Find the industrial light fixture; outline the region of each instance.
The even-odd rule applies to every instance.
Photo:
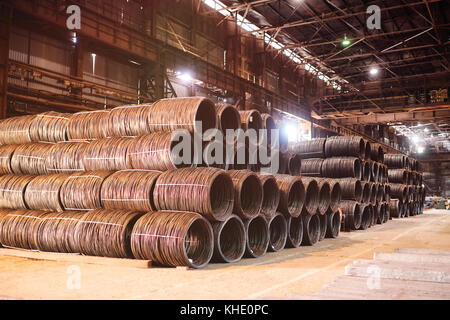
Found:
[[[418,153],[421,154],[425,151],[425,148],[423,146],[419,146],[417,149]]]
[[[185,82],[192,82],[193,79],[191,75],[187,72],[176,72],[176,77],[181,80]]]
[[[93,69],[92,73],[95,74],[95,69],[96,55],[95,53],[91,53],[92,59],[93,59],[92,64],[93,62],[92,67],[92,71]]]
[[[372,67],[369,72],[370,72],[370,75],[374,76],[378,74],[379,70],[378,68],[374,67]]]
[[[288,141],[292,141],[294,142],[298,140],[298,128],[291,122],[287,122],[283,127],[285,133],[288,139]]]
[[[346,34],[343,41],[342,40],[342,45],[345,47],[349,45],[350,45],[351,41],[348,39],[347,38]]]

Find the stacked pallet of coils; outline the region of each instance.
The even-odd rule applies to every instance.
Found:
[[[360,137],[354,136],[338,136],[334,137],[323,138],[300,142],[289,147],[290,151],[302,157],[301,174],[305,176],[309,176],[320,181],[325,179],[330,185],[339,184],[341,191],[341,200],[335,210],[339,209],[342,216],[341,228],[346,231],[359,230],[365,230],[376,224],[386,223],[390,219],[389,210],[389,186],[387,176],[387,168],[383,162],[384,156],[383,150],[379,144],[372,144]]]
[[[388,175],[391,188],[390,190],[391,202],[390,200],[391,215],[396,218],[403,218],[420,214],[422,214],[424,209],[425,189],[423,186],[423,173],[420,172],[419,163],[418,161],[401,154],[385,154],[386,164],[388,167]]]
[[[174,154],[175,141],[218,127],[223,133],[228,129],[275,129],[276,125],[270,115],[260,114],[257,110],[239,111],[232,106],[224,104],[214,105],[209,99],[195,97],[160,100],[152,104],[123,106],[112,109],[68,114],[49,112],[37,115],[8,118],[0,123],[0,244],[5,247],[124,258],[150,259],[156,264],[200,268],[211,262],[237,262],[244,256],[256,258],[262,256],[268,251],[279,251],[286,247],[314,244],[316,241],[303,241],[303,231],[319,233],[319,223],[314,219],[304,227],[304,217],[310,217],[318,210],[324,212],[337,203],[320,202],[315,192],[329,188],[327,182],[318,183],[298,176],[300,169],[300,159],[291,153],[283,151],[281,157],[287,165],[273,174],[259,172],[261,164],[250,162],[248,142],[244,143],[246,158],[244,164],[202,163],[198,165],[184,165],[180,159],[193,154]],[[211,151],[214,142],[224,146],[219,137],[200,145],[202,155]],[[334,229],[322,231],[334,238],[340,231],[334,222]],[[269,130],[268,143],[273,142]],[[195,121],[200,121],[202,128],[197,127]],[[241,147],[235,144],[235,153]]]

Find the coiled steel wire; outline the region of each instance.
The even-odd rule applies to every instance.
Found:
[[[334,212],[331,212],[327,213],[326,218],[327,216],[327,226],[326,237],[329,238],[334,238],[334,239],[339,237],[341,226],[341,218],[339,210]]]
[[[394,198],[399,199],[403,202],[408,201],[409,196],[408,191],[408,186],[403,184],[395,184],[391,183],[390,186],[390,194],[391,198]]]
[[[390,183],[408,184],[408,171],[407,171],[403,169],[389,169],[388,172],[388,178]]]
[[[322,177],[322,168],[324,161],[323,159],[306,159],[302,160],[301,165],[300,175],[305,176],[318,177]]]
[[[340,158],[329,158],[324,160],[322,166],[322,176],[332,178],[344,178],[349,177],[353,178],[360,179],[362,175],[361,162],[358,158],[348,157],[344,157]]]
[[[278,208],[279,211],[287,216],[298,217],[301,213],[303,209],[306,197],[306,191],[301,178],[287,175],[275,175],[280,192],[280,200]]]
[[[365,156],[361,159],[366,160],[370,160],[371,156],[371,143],[368,141],[364,140],[365,144],[364,155]]]
[[[353,136],[334,136],[326,139],[325,146],[325,154],[327,158],[334,157],[356,157],[361,159],[365,159],[366,145],[365,141],[361,137]]]
[[[32,120],[29,128],[31,140],[35,142],[52,142],[67,141],[67,128],[69,120],[72,115],[73,114],[50,111],[39,114]]]
[[[320,229],[319,236],[319,242],[323,241],[324,240],[326,236],[327,226],[327,219],[326,215],[319,215],[319,231]]]
[[[244,222],[246,238],[246,246],[245,257],[253,258],[257,258],[261,257],[265,255],[267,251],[269,243],[269,231],[267,219],[263,215],[259,215],[245,221]]]
[[[36,115],[27,115],[25,116],[20,116],[7,118],[0,121],[0,144],[4,145],[15,144],[22,144],[32,142],[29,129],[32,122],[35,119]]]
[[[372,175],[371,164],[367,161],[363,161],[362,164],[362,178],[360,178],[364,181],[368,181],[367,182],[371,180],[371,173]]]
[[[363,203],[370,203],[371,199],[371,183],[369,182],[363,182],[365,181],[361,182],[362,190],[362,197],[360,202]]]
[[[278,212],[272,218],[268,219],[269,237],[269,243],[268,250],[272,252],[278,252],[284,249],[287,241],[287,236],[288,232],[286,219],[282,214]]]
[[[90,140],[95,139],[104,138],[108,137],[108,125],[110,110],[96,110],[94,111],[84,111],[76,113],[71,116],[67,125],[67,135],[69,140]]]
[[[360,204],[358,202],[354,201],[345,200],[340,202],[340,207],[343,213],[344,220],[342,221],[343,225],[343,229],[346,231],[357,230],[360,228],[362,219],[361,212]]]
[[[379,169],[379,165],[378,163],[373,161],[369,161],[369,162],[371,166],[371,177],[370,181],[373,182],[378,183],[380,177],[379,176],[380,174]]]
[[[278,129],[278,127],[275,121],[271,115],[266,113],[262,113],[261,115],[262,121],[262,125],[263,129],[265,129],[267,133],[267,141],[268,145],[272,145],[272,130],[274,130]]]
[[[304,186],[305,190],[305,195],[306,193],[303,209],[304,214],[315,215],[318,211],[318,207],[319,209],[321,199],[319,197],[319,187],[318,183],[314,178],[304,177],[300,177]]]
[[[342,179],[338,179],[341,190],[341,198],[344,200],[353,200],[358,202],[362,202],[363,200],[363,190],[361,181],[357,179],[351,178],[346,178]]]
[[[24,200],[28,208],[34,210],[43,210],[64,211],[60,199],[60,190],[64,182],[70,176],[67,174],[52,174],[50,175],[45,175],[37,176],[30,181],[26,187],[24,195]]]
[[[33,175],[47,174],[46,159],[47,155],[50,151],[53,145],[52,143],[44,143],[34,142],[36,143],[31,143],[19,145],[15,150],[11,158],[11,168],[14,173],[19,174],[35,174]]]
[[[301,160],[299,156],[291,153],[287,155],[288,161],[287,165],[287,169],[286,173],[293,176],[297,176],[301,174]]]
[[[45,161],[46,168],[48,173],[74,173],[86,171],[84,165],[83,160],[85,156],[85,152],[89,142],[85,141],[78,142],[60,142],[53,145],[49,150],[46,156]]]
[[[259,130],[263,128],[263,124],[261,114],[258,110],[254,109],[251,110],[241,111],[239,111],[239,112],[241,120],[241,126],[244,131],[246,131],[249,129],[255,129],[258,134]]]
[[[225,103],[216,103],[215,106],[216,112],[219,120],[218,127],[222,132],[226,133],[226,130],[236,130],[241,128],[241,120],[239,112],[235,107],[229,104]]]
[[[320,233],[321,232],[320,227],[320,220],[319,215],[302,215],[301,217],[303,220],[303,229],[304,227],[303,234],[302,245],[308,246],[312,246],[316,245],[319,241]]]
[[[384,152],[382,146],[378,143],[371,143],[371,148],[370,159],[377,162],[383,163],[384,161]]]
[[[27,209],[24,199],[25,190],[27,186],[34,177],[35,176],[29,175],[20,175],[8,174],[0,176],[0,208],[7,209]]]
[[[302,159],[325,158],[325,146],[326,138],[319,138],[315,139],[298,142],[290,145],[289,148],[290,152],[292,152],[296,154]]]
[[[123,170],[128,168],[127,157],[128,149],[133,142],[134,139],[130,138],[122,138],[112,137],[114,138],[97,139],[88,144],[84,152],[83,164],[86,171],[101,170]]]
[[[370,227],[373,220],[373,213],[372,206],[369,204],[362,204],[360,205],[361,219],[361,224],[359,228],[357,229],[362,230],[366,230]]]
[[[263,188],[261,182],[256,174],[248,170],[230,170],[228,173],[233,181],[234,191],[234,213],[238,215],[243,219],[248,219],[258,215],[261,211],[263,200]]]
[[[100,199],[101,199],[102,207],[106,209],[118,209],[142,211],[152,211],[156,209],[153,203],[153,191],[157,178],[160,176],[161,172],[157,171],[121,170],[123,171],[117,171],[106,178],[101,186]]]
[[[14,152],[18,146],[19,145],[0,145],[0,175],[12,173],[11,163],[11,159]]]
[[[199,214],[190,212],[158,212],[148,213],[139,218],[135,224],[131,233],[131,248],[133,255],[136,259],[148,259],[158,264],[169,266],[186,266],[194,268],[201,268],[207,265],[211,259],[213,254],[214,239],[212,227],[208,221]]]
[[[382,202],[384,197],[384,185],[380,184],[376,184],[376,199],[375,199],[377,203]]]
[[[278,187],[277,181],[273,175],[256,173],[259,178],[263,188],[263,203],[261,209],[261,214],[268,218],[272,217],[276,213],[280,200],[280,191]]]
[[[325,179],[316,179],[319,189],[319,202],[318,213],[321,215],[325,215],[326,213],[329,209],[331,201],[331,187],[327,180]]]
[[[246,240],[245,227],[241,219],[235,215],[230,215],[225,221],[219,222],[213,222],[212,225],[214,237],[214,252],[211,262],[217,262],[234,263],[240,261],[245,252],[246,246]]]
[[[286,217],[286,218],[288,234],[287,238],[286,247],[291,248],[297,248],[301,246],[303,238],[303,217],[301,216],[294,218],[290,216]]]
[[[372,204],[374,204],[376,203],[377,195],[377,184],[372,182],[369,182],[370,192],[370,201],[368,201]]]
[[[152,104],[141,104],[139,105],[128,105],[116,107],[111,110],[108,117],[108,124],[106,132],[107,136],[112,137],[128,137],[139,136],[150,132],[149,131],[147,121],[149,111],[149,107]]]
[[[385,154],[384,157],[384,164],[390,169],[407,169],[407,165],[409,162],[409,160],[407,160],[407,157],[401,154]]]

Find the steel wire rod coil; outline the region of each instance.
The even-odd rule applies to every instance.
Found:
[[[67,135],[69,140],[90,140],[95,139],[104,138],[108,137],[108,125],[110,110],[106,110],[85,111],[74,113],[70,118],[67,127]]]
[[[362,183],[360,180],[352,178],[344,178],[339,180],[338,179],[341,190],[341,198],[344,200],[353,200],[358,202],[362,202],[363,200],[363,190]]]
[[[218,124],[218,128],[224,133],[226,133],[226,130],[236,130],[241,128],[241,120],[239,112],[235,107],[227,103],[216,103],[215,106],[216,112],[219,120]]]
[[[384,161],[384,153],[383,149],[379,143],[371,143],[370,148],[371,149],[370,154],[370,159],[377,162],[383,163]]]
[[[9,174],[0,176],[0,208],[7,209],[27,209],[24,197],[26,187],[35,176],[29,175],[20,175]]]
[[[395,184],[391,183],[390,186],[390,194],[391,198],[394,198],[399,199],[403,202],[408,201],[409,194],[408,193],[408,186],[403,184]]]
[[[11,159],[14,152],[18,146],[19,145],[0,145],[0,175],[12,173],[11,163]]]
[[[390,184],[385,184],[385,188],[384,197],[383,201],[389,203],[391,199],[390,198]]]
[[[303,239],[303,217],[301,216],[295,218],[290,216],[287,216],[286,218],[288,234],[287,237],[286,247],[289,248],[297,248],[301,246]]]
[[[0,222],[0,245],[4,247],[19,248],[30,250],[39,250],[36,243],[35,230],[39,224],[40,219],[48,213],[44,211],[35,211],[23,209],[7,211],[7,213],[2,215]]]
[[[193,268],[201,268],[207,265],[211,259],[213,254],[214,239],[212,227],[208,221],[199,214],[190,212],[175,212],[166,211],[149,213],[142,216],[135,224],[131,234],[131,248],[133,255],[136,259],[148,259],[158,264],[168,266],[185,266]]]
[[[407,157],[401,154],[385,154],[384,157],[384,164],[390,169],[407,169],[409,162],[409,160],[407,160]]]
[[[144,134],[149,133],[147,122],[148,112],[148,107],[152,104],[142,104],[138,105],[128,105],[116,107],[111,110],[108,117],[108,122],[106,135],[110,137],[128,137],[139,136]]]
[[[32,142],[30,135],[30,126],[36,115],[27,115],[25,116],[19,116],[7,118],[0,121],[0,144],[4,145],[13,144],[21,144],[25,143]]]
[[[62,212],[48,212],[36,220],[37,226],[34,230],[34,237],[37,249],[40,251],[49,252],[72,253],[78,253],[78,252],[75,246],[74,233],[77,223],[82,219],[86,212],[76,211],[64,211]]]
[[[301,161],[301,169],[300,174],[303,176],[320,177],[324,176],[322,174],[322,168],[324,161],[324,159],[305,159]]]
[[[267,141],[268,145],[272,145],[272,130],[274,130],[278,129],[278,127],[275,121],[271,115],[266,113],[262,113],[264,114],[261,114],[262,122],[262,128],[266,130],[267,134]]]
[[[364,160],[366,153],[366,145],[365,141],[361,137],[353,136],[334,136],[326,139],[325,146],[325,154],[327,158],[334,157],[356,157]]]
[[[389,221],[389,217],[390,213],[389,206],[388,207],[387,203],[381,203],[381,210],[382,216],[380,217],[379,215],[379,224],[384,224],[388,222]]]
[[[375,204],[376,203],[377,191],[377,184],[372,182],[369,182],[370,192],[370,198],[369,203]]]
[[[289,153],[280,150],[278,154],[279,166],[277,174],[287,174],[288,170],[288,168],[289,156],[288,158]]]
[[[371,167],[371,177],[370,181],[373,182],[378,182],[379,178],[379,166],[377,162],[372,161],[368,161]]]
[[[388,172],[388,178],[390,183],[408,184],[408,171],[403,169],[389,169]]]
[[[88,211],[78,222],[74,230],[74,246],[77,252],[87,255],[98,256],[122,258],[129,258],[133,257],[130,246],[131,234],[135,223],[142,214],[138,212],[122,210],[110,210],[96,210]]]
[[[361,219],[361,223],[359,228],[357,229],[362,230],[367,230],[372,224],[374,220],[374,216],[373,207],[369,204],[362,204],[360,205]],[[376,222],[376,217],[375,220]]]
[[[32,121],[29,128],[30,132],[30,137],[32,141],[37,142],[52,142],[67,141],[67,128],[69,120],[72,114],[68,113],[61,113],[52,111],[48,111],[37,115]]]
[[[162,99],[147,107],[148,111],[147,121],[149,132],[172,131],[179,129],[185,129],[192,133],[196,131],[195,126],[196,121],[201,122],[203,132],[212,128],[217,128],[218,124],[218,119],[214,103],[209,99],[202,97],[184,97],[182,98],[174,98]]]
[[[239,111],[241,120],[241,126],[244,131],[247,131],[248,129],[252,129],[256,130],[257,134],[259,133],[259,130],[263,128],[263,124],[261,114],[258,110],[254,109],[250,110],[242,111]]]
[[[325,158],[325,146],[326,138],[319,138],[315,139],[298,142],[290,145],[289,147],[289,151],[294,153],[298,155],[302,159]]]
[[[278,252],[284,249],[287,241],[287,237],[288,232],[286,219],[283,214],[277,212],[276,215],[269,219],[268,218],[269,238],[269,243],[268,250],[272,252]]]
[[[386,183],[387,179],[387,167],[382,164],[378,164],[379,168],[379,177],[378,182],[381,183]]]
[[[60,195],[61,203],[65,211],[66,210],[88,210],[101,209],[102,207],[100,196],[101,187],[104,181],[113,172],[109,171],[89,171],[87,172],[81,172],[70,175],[64,182],[60,189]]]
[[[295,176],[297,176],[301,174],[301,160],[299,156],[295,154],[289,153],[287,156],[288,160],[287,165],[287,174]]]
[[[325,239],[326,235],[327,227],[327,223],[328,221],[326,215],[318,215],[319,217],[319,242],[323,241]]]
[[[321,231],[320,228],[320,220],[319,215],[302,215],[301,217],[303,220],[303,229],[304,227],[303,234],[302,245],[307,246],[312,246],[316,245],[319,241]]]
[[[155,209],[153,202],[153,189],[157,179],[162,172],[157,171],[123,170],[114,173],[107,177],[101,186],[100,199],[101,199],[102,207],[106,209],[118,209],[142,211],[154,211]]]
[[[128,168],[139,169],[156,170],[163,171],[185,167],[192,166],[193,155],[187,155],[189,163],[184,163],[183,159],[183,155],[176,154],[172,152],[176,143],[175,141],[177,136],[177,132],[157,132],[151,134],[145,135],[132,139],[132,141],[129,145],[127,150],[128,164]]]
[[[320,205],[319,191],[319,187],[318,183],[314,178],[306,177],[300,177],[304,186],[305,190],[305,200],[303,208],[303,213],[307,214],[312,215],[316,214]]]
[[[326,214],[327,220],[327,226],[326,237],[328,238],[332,238],[334,239],[339,237],[341,226],[341,218],[339,210],[334,212],[330,212]]]
[[[359,203],[355,201],[345,200],[340,202],[340,207],[344,215],[343,222],[343,229],[346,231],[357,230],[360,228],[361,224],[362,217],[361,214],[361,208]]]
[[[318,182],[319,194],[319,202],[318,213],[321,215],[325,215],[326,213],[329,209],[331,201],[331,187],[330,185],[326,179],[316,179],[317,184]]]
[[[235,191],[232,179],[226,171],[214,168],[186,168],[182,169],[166,171],[159,176],[155,184],[153,191],[153,199],[154,205],[157,210],[166,210],[189,211],[196,212],[204,216],[211,221],[224,221],[232,214],[235,203]],[[256,176],[248,174],[253,177],[244,185],[242,204],[247,215],[249,210],[253,215],[258,205],[258,212],[261,205],[255,202],[262,201],[262,191],[254,190],[250,190],[255,186],[262,188],[259,181]],[[254,183],[255,178],[259,184]],[[260,192],[259,196],[256,192]]]
[[[365,144],[365,146],[364,157],[362,159],[366,160],[370,160],[371,156],[371,143],[368,141],[364,140]]]
[[[340,158],[329,158],[324,160],[322,166],[322,176],[332,178],[344,178],[349,177],[353,178],[360,179],[362,175],[361,162],[358,158],[350,157],[344,157]]]
[[[134,139],[126,137],[122,138],[112,137],[114,138],[97,139],[88,144],[84,153],[83,163],[86,171],[103,170],[123,170],[128,168],[127,153],[129,147],[133,142]]]
[[[214,237],[214,252],[211,261],[216,262],[234,263],[240,261],[245,252],[246,246],[246,240],[245,227],[241,219],[235,215],[230,215],[225,221],[217,222],[213,222],[212,225]]]
[[[339,180],[325,178],[325,180],[329,183],[331,191],[330,194],[330,203],[328,212],[334,212],[338,211],[340,201],[342,200],[342,189]]]
[[[261,211],[263,200],[263,188],[260,180],[256,174],[248,170],[230,170],[228,173],[232,180],[234,188],[234,208],[233,212],[238,215],[243,219],[249,219],[258,215]]]
[[[390,211],[390,206],[388,202],[383,202],[384,206],[385,206],[386,216],[386,223],[390,221],[388,220],[392,220],[392,219]]]
[[[306,197],[306,191],[303,183],[301,177],[295,177],[287,175],[275,175],[280,192],[280,200],[278,210],[282,213],[288,216],[296,217],[300,216],[303,209]]]
[[[375,202],[378,203],[383,201],[384,193],[384,186],[381,184],[375,184],[376,188],[376,195]]]
[[[26,187],[24,195],[24,200],[28,208],[32,210],[43,210],[64,211],[60,199],[60,190],[64,182],[69,176],[69,174],[52,174],[50,175],[45,175],[37,176],[30,181]]]
[[[45,163],[46,169],[48,173],[74,173],[86,171],[84,165],[83,160],[85,156],[85,152],[89,142],[85,141],[78,142],[60,142],[53,145],[48,152],[46,156]]]
[[[361,180],[369,182],[371,179],[372,170],[371,169],[371,164],[367,161],[363,161],[362,164],[362,176]]]
[[[46,158],[51,149],[54,144],[52,143],[43,143],[35,142],[17,146],[11,158],[11,168],[14,173],[19,174],[32,174],[36,175],[47,174]]]
[[[261,209],[261,214],[268,218],[274,216],[277,210],[280,200],[280,191],[278,186],[277,181],[273,175],[257,173],[258,178],[259,178],[263,188],[263,203]]]
[[[263,215],[259,215],[255,217],[244,221],[245,230],[246,238],[246,246],[245,257],[253,258],[257,258],[261,257],[265,255],[267,251],[269,243],[269,229],[267,220]]]
[[[362,190],[362,194],[361,201],[359,202],[364,203],[370,203],[371,197],[371,183],[369,182],[361,182]]]

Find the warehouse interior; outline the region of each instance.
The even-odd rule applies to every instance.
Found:
[[[77,0],[0,0],[0,299],[383,299],[450,299],[450,181],[449,28],[450,4],[439,0]],[[172,153],[175,130],[182,129],[196,137],[195,119],[202,122],[201,134],[208,129],[279,129],[279,139],[267,137],[278,168],[268,174],[260,153],[252,163],[251,143],[233,144],[234,155],[244,148],[244,163],[178,165]],[[224,149],[225,139],[199,141],[202,155],[219,140]],[[374,288],[366,284],[375,275]]]

